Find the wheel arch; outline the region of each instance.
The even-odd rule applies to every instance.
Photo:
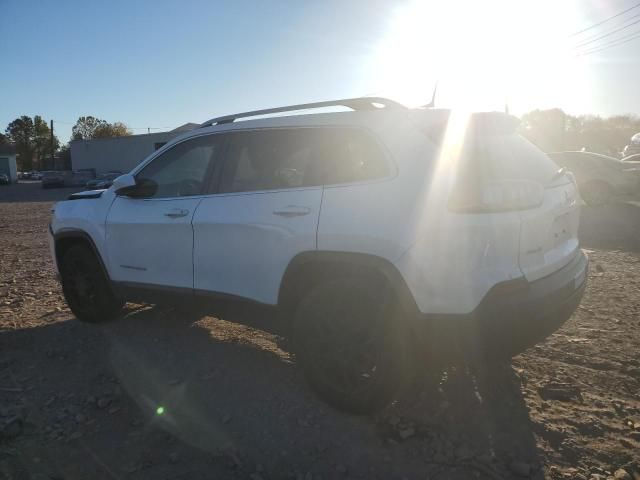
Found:
[[[53,235],[54,239],[54,245],[57,265],[59,265],[66,251],[74,245],[81,244],[87,245],[91,250],[98,260],[106,279],[110,281],[110,277],[102,256],[91,236],[86,231],[75,229],[66,229],[58,232]]]
[[[282,278],[278,295],[278,307],[284,315],[290,315],[305,292],[325,280],[352,275],[366,276],[372,275],[382,279],[388,283],[396,294],[401,306],[410,314],[418,313],[418,307],[412,294],[399,270],[388,260],[378,256],[370,254],[347,252],[321,251],[310,251],[298,254],[289,263]]]

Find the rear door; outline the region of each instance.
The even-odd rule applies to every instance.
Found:
[[[186,289],[193,289],[193,229],[191,224],[196,208],[201,201],[208,185],[209,179],[218,166],[217,161],[219,150],[223,147],[217,135],[207,135],[189,139],[174,146],[157,157],[136,174],[136,179],[155,182],[157,189],[154,193],[144,198],[117,196],[107,216],[106,233],[109,271],[113,280],[121,282]]]
[[[487,136],[481,141],[483,154],[488,156],[495,175],[499,175],[501,179],[525,180],[535,182],[544,187],[542,201],[539,206],[518,211],[521,221],[519,255],[520,268],[527,279],[533,281],[552,273],[570,262],[578,248],[578,231],[579,219],[578,192],[575,183],[571,177],[565,174],[558,174],[559,166],[540,150],[521,136],[515,134]]]
[[[316,234],[322,195],[322,165],[318,162],[316,134],[314,128],[291,128],[253,130],[224,134],[228,139],[228,149],[225,156],[219,187],[200,202],[193,219],[194,239],[194,278],[196,293],[222,293],[251,299],[268,304],[276,304],[281,279],[291,259],[299,253],[316,249]]]

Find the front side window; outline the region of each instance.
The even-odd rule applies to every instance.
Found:
[[[209,172],[213,169],[216,158],[221,145],[221,139],[214,135],[207,135],[194,138],[178,144],[154,159],[136,175],[137,181],[153,181],[157,186],[155,193],[148,198],[166,198],[199,195],[204,193]]]
[[[388,168],[383,154],[375,143],[364,132],[351,128],[322,128],[277,129],[248,131],[230,134],[231,140],[229,152],[226,158],[221,181],[221,193],[297,188],[344,183],[374,179],[388,175]]]

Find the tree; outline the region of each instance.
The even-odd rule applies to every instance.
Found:
[[[53,151],[52,153],[51,131],[47,122],[37,115],[33,117],[34,129],[34,134],[33,141],[35,158],[40,168],[47,164],[52,155],[59,147],[59,142],[56,136],[53,137]],[[53,164],[49,166],[53,169]]]
[[[16,146],[17,160],[20,170],[24,171],[33,169],[33,152],[34,154],[33,139],[35,131],[33,121],[29,116],[23,116],[11,122],[7,127],[5,131],[10,142]]]
[[[127,136],[131,135],[131,132],[125,124],[121,122],[115,122],[112,124],[106,123],[97,127],[94,132],[94,138],[105,138]]]
[[[584,150],[615,156],[619,154],[635,132],[640,132],[640,118],[632,115],[619,115],[606,118],[594,115],[584,115],[574,116],[566,114],[561,109],[553,109],[549,110],[534,110],[523,115],[521,125],[521,133],[546,152],[562,150]]]
[[[31,170],[35,168],[40,168],[44,165],[51,154],[51,131],[48,124],[41,116],[37,115],[32,118],[28,116],[24,115],[10,123],[6,129],[7,140],[15,145],[17,154],[17,160],[21,170]],[[58,139],[54,135],[53,147],[55,152],[59,145]]]
[[[86,140],[94,138],[106,138],[132,135],[129,129],[124,123],[120,122],[109,123],[104,120],[91,116],[83,116],[78,119],[75,125],[72,129],[72,140],[78,140],[82,139]]]
[[[6,144],[9,143],[8,137],[1,133],[0,134],[0,145]]]
[[[95,137],[94,136],[96,129],[103,125],[107,124],[107,122],[92,116],[83,116],[79,117],[76,123],[72,129],[72,140],[90,139]]]
[[[556,151],[565,149],[565,138],[567,119],[567,115],[560,109],[556,108],[548,110],[534,110],[523,115],[521,121],[521,133],[531,141],[545,151]]]
[[[70,147],[68,143],[59,148],[59,158],[62,164],[64,170],[71,170],[71,156]]]

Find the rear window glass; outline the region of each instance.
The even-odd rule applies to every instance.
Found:
[[[383,177],[388,174],[387,165],[383,153],[368,134],[356,129],[323,127],[319,128],[274,129],[246,131],[231,134],[230,148],[226,156],[222,175],[220,191],[226,193],[307,187],[355,182]]]
[[[477,137],[473,148],[468,155],[467,163],[470,173],[485,180],[529,180],[539,182],[544,184],[550,181],[559,168],[557,164],[537,147],[518,134],[509,134],[505,135],[483,135]]]

